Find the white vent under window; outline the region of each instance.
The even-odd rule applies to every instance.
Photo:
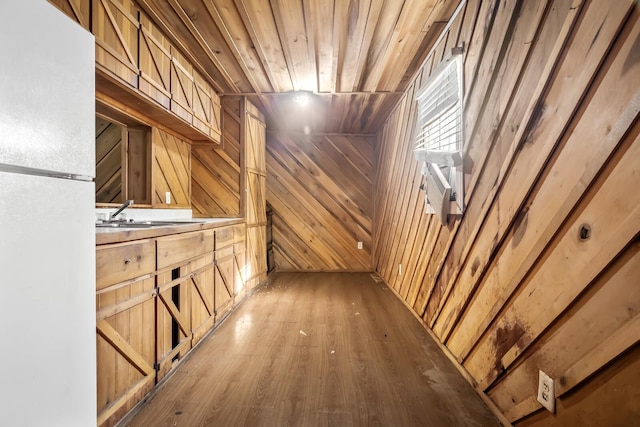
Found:
[[[425,176],[424,188],[426,197],[425,212],[437,214],[442,223],[446,225],[449,214],[463,213],[463,173],[462,169],[463,131],[462,117],[463,101],[462,62],[461,55],[454,55],[442,63],[416,95],[418,110],[414,153],[417,160],[423,163],[422,171]]]

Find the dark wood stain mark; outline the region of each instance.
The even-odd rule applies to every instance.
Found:
[[[480,261],[478,257],[476,257],[473,262],[471,269],[472,276],[475,276],[475,274],[480,264]]]
[[[538,104],[535,108],[533,112],[530,120],[524,133],[525,136],[523,140],[523,144],[530,142],[533,138],[533,134],[538,127],[544,115],[546,108],[545,104]]]
[[[508,325],[502,328],[497,328],[494,341],[495,353],[495,362],[493,371],[491,376],[494,380],[501,376],[505,371],[502,361],[503,356],[518,342],[525,332],[521,326],[517,323],[513,325]]]
[[[524,206],[518,213],[515,219],[514,224],[514,230],[512,243],[512,247],[516,248],[521,241],[527,229],[528,221],[528,216],[529,206]]]
[[[626,73],[640,62],[640,34],[638,34],[630,51],[623,65],[622,75],[624,76]]]

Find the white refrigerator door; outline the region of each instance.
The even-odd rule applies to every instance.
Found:
[[[95,245],[94,212],[94,183],[0,172],[0,340],[2,347],[0,354],[0,379],[3,392],[0,401],[1,424],[9,426],[88,426],[96,424]]]
[[[95,54],[94,37],[47,2],[42,0],[3,1],[0,17],[0,139],[0,164],[93,177],[95,173],[94,143],[95,105],[94,62]]]

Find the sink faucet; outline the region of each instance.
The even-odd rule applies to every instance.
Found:
[[[117,215],[118,215],[128,207],[132,205],[134,202],[133,198],[129,200],[125,201],[121,206],[109,215],[109,220],[114,220]]]

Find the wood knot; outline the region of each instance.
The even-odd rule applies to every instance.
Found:
[[[591,228],[589,224],[582,224],[579,228],[578,232],[578,236],[580,241],[588,241],[591,236],[592,232]]]

